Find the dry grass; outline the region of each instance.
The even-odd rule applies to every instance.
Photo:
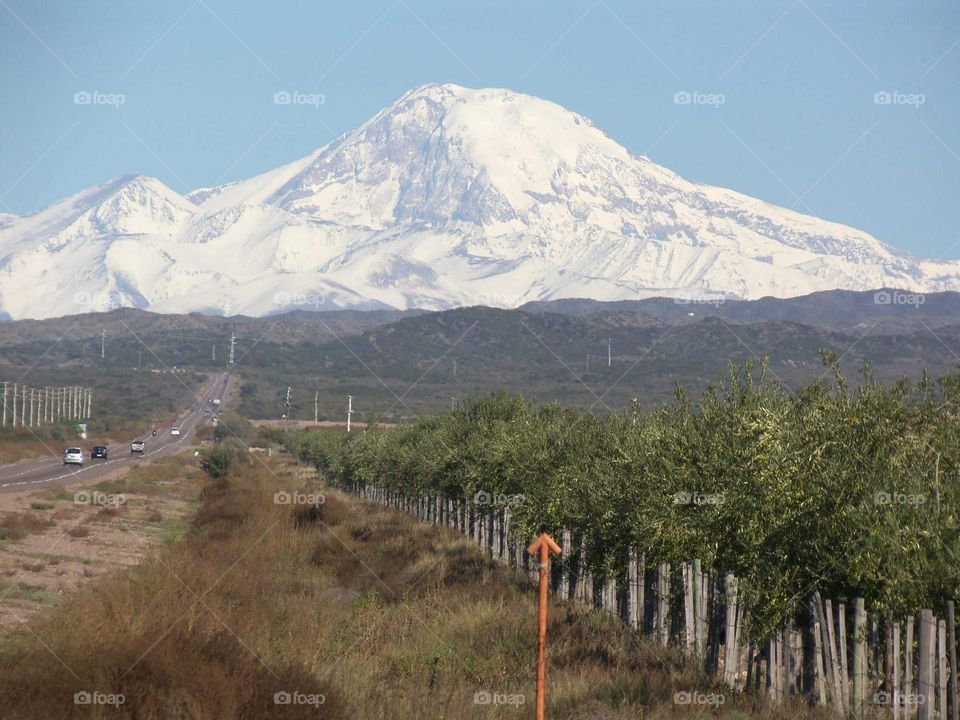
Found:
[[[417,524],[410,518],[331,493],[319,508],[274,504],[275,491],[303,489],[291,467],[274,457],[268,471],[257,464],[241,467],[230,483],[209,485],[202,491],[202,503],[183,542],[167,548],[137,568],[97,579],[50,614],[33,619],[30,630],[8,636],[0,646],[0,703],[5,718],[96,717],[157,719],[166,718],[444,718],[455,719],[528,717],[532,714],[535,611],[532,589],[506,569],[490,564],[468,542],[444,530]],[[743,718],[822,717],[800,706],[770,710],[730,693],[718,711],[674,705],[675,691],[712,689],[674,654],[652,645],[603,616],[565,605],[554,607],[550,619],[550,717],[567,719],[709,717]],[[123,693],[126,702],[117,709],[73,705],[74,692]],[[277,692],[324,695],[323,705],[276,705]],[[524,699],[522,705],[476,704],[475,695],[487,692]]]
[[[3,514],[0,520],[0,541],[14,541],[21,540],[31,534],[41,533],[56,523],[52,520],[48,519],[31,512],[22,513],[15,512]]]

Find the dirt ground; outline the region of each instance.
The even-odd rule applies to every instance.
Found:
[[[198,471],[186,455],[176,457],[130,469],[122,469],[91,486],[81,485],[0,495],[0,634],[38,612],[60,602],[67,592],[79,584],[106,573],[136,565],[153,548],[182,534],[186,518],[196,507]]]

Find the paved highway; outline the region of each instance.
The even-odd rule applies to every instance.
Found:
[[[220,410],[225,406],[233,379],[225,373],[217,376],[207,388],[200,399],[189,408],[178,420],[176,426],[180,428],[182,434],[175,436],[170,434],[171,427],[158,427],[156,437],[148,433],[140,438],[146,442],[143,455],[132,455],[130,451],[130,441],[108,446],[108,460],[90,460],[89,451],[84,452],[84,466],[63,465],[61,456],[32,459],[0,467],[0,493],[92,482],[120,468],[127,467],[146,458],[154,459],[170,455],[190,444],[198,427],[210,419],[203,415],[204,409],[214,409],[210,401],[218,397],[221,401]],[[56,448],[61,454],[64,448]]]

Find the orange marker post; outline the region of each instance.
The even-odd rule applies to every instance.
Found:
[[[548,582],[549,556],[550,552],[560,555],[562,551],[549,534],[544,532],[529,547],[527,551],[530,555],[539,556],[539,602],[538,625],[537,666],[536,708],[536,720],[545,720],[545,676],[546,672],[545,659],[548,603]]]

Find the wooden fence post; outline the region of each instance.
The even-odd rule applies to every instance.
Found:
[[[827,633],[825,644],[827,655],[827,672],[830,679],[831,695],[834,707],[838,715],[842,715],[844,711],[844,705],[841,690],[841,681],[838,652],[832,604],[831,599],[824,599],[824,606],[825,624]]]
[[[947,668],[946,649],[946,621],[940,618],[937,623],[937,663],[938,709],[940,718],[947,718],[947,679],[946,672]]]
[[[642,572],[638,566],[638,555],[636,547],[631,547],[629,551],[627,581],[627,618],[629,626],[635,630],[640,627],[643,603],[641,598],[642,586]]]
[[[657,614],[656,618],[657,636],[662,646],[667,646],[670,638],[670,620],[669,616],[670,604],[670,563],[660,563],[658,567],[657,586]]]
[[[739,649],[736,644],[737,598],[738,590],[736,577],[731,573],[726,573],[725,580],[726,612],[724,642],[724,683],[733,688],[737,688]]]
[[[891,669],[892,681],[888,691],[892,697],[893,711],[893,720],[899,720],[901,697],[900,654],[900,627],[899,623],[892,623],[892,654]]]
[[[850,707],[849,688],[848,662],[847,641],[847,627],[844,603],[838,603],[837,634],[840,650],[840,671],[841,693],[844,713],[849,714]]]
[[[920,615],[919,640],[919,654],[917,698],[918,707],[917,720],[930,720],[933,716],[934,682],[933,656],[935,649],[935,630],[936,624],[930,609],[922,609]]]
[[[909,718],[913,712],[914,700],[913,670],[914,662],[914,616],[908,616],[906,620],[904,639],[904,654],[903,658],[904,672],[903,695],[905,704],[904,709],[904,713],[905,717]]]
[[[617,599],[617,586],[615,577],[609,571],[604,583],[603,594],[603,599],[604,609],[607,613],[619,617]]]
[[[865,609],[865,602],[863,598],[856,598],[854,612],[854,657],[853,710],[857,718],[862,718],[866,711],[865,697],[865,689],[868,681],[867,672],[867,619]]]
[[[952,600],[947,602],[947,635],[950,676],[948,686],[948,700],[950,707],[950,720],[957,720],[960,713],[960,707],[958,707],[958,679],[955,613],[955,604]]]
[[[694,581],[691,563],[683,563],[681,566],[681,574],[683,582],[684,592],[684,637],[687,653],[692,655],[694,651],[696,636],[695,614],[694,599]]]
[[[825,704],[827,700],[826,693],[825,655],[824,639],[822,609],[818,592],[811,601],[811,632],[814,643],[814,683],[820,705]]]

